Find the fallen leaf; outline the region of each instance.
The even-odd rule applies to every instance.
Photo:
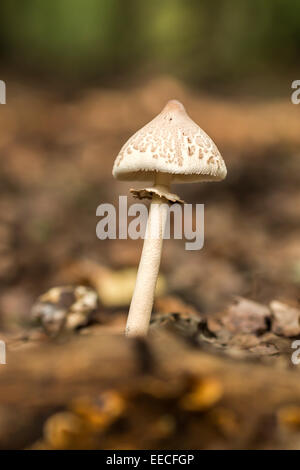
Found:
[[[184,395],[180,400],[179,404],[182,409],[189,411],[202,411],[207,409],[211,407],[218,402],[221,398],[223,394],[223,388],[221,384],[217,379],[213,378],[206,378],[197,381],[191,391]]]
[[[272,315],[272,330],[275,334],[284,336],[288,337],[292,337],[296,336],[300,334],[300,310],[289,306],[281,302],[273,300],[270,304]]]
[[[238,297],[234,304],[230,305],[223,316],[221,320],[224,326],[232,333],[261,333],[267,330],[267,320],[270,316],[270,310],[265,306],[251,300],[240,297]]]

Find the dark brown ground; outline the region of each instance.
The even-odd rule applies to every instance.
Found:
[[[269,101],[204,96],[185,89],[175,81],[161,78],[139,86],[121,90],[95,89],[64,99],[57,93],[15,83],[8,104],[1,107],[0,122],[0,282],[0,301],[1,339],[7,340],[7,365],[0,365],[0,447],[5,448],[258,448],[300,448],[300,406],[299,367],[291,362],[291,343],[300,336],[299,319],[300,247],[299,239],[300,175],[300,108],[291,104],[290,99]],[[95,237],[96,207],[102,202],[117,203],[118,195],[127,195],[132,185],[114,181],[111,175],[113,161],[121,146],[131,134],[154,116],[171,97],[181,100],[190,114],[213,138],[222,152],[228,168],[228,178],[222,183],[179,185],[173,189],[188,203],[205,203],[205,247],[199,252],[185,251],[183,241],[165,241],[158,296],[156,302],[151,335],[146,343],[126,340],[121,336],[141,249],[141,241],[121,240],[100,241]],[[91,286],[99,294],[99,305],[90,325],[76,331],[49,337],[30,322],[30,312],[37,297],[52,287],[71,284]]]

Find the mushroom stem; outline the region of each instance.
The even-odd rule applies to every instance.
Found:
[[[127,321],[125,334],[129,337],[140,336],[145,336],[148,331],[153,304],[156,284],[160,265],[163,239],[167,217],[168,205],[166,200],[154,194],[150,207],[142,253],[138,270],[135,287],[130,307]],[[169,193],[169,183],[163,178],[156,177],[155,186],[163,187]]]

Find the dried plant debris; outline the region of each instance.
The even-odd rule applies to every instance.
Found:
[[[155,301],[154,306],[154,310],[162,314],[175,313],[179,313],[199,317],[200,315],[197,309],[192,305],[180,299],[180,297],[174,295],[164,296],[158,297]]]
[[[269,358],[273,358],[279,366],[290,367],[291,345],[291,338],[296,337],[300,333],[298,324],[299,310],[275,301],[270,303],[270,307],[245,298],[237,298],[224,312],[208,315],[200,314],[191,307],[175,297],[170,296],[158,300],[156,304],[164,313],[152,315],[151,330],[154,331],[158,328],[164,327],[190,342],[194,346],[206,349],[213,353],[226,355],[242,360],[248,358],[254,360],[265,361]],[[170,307],[170,313],[166,312],[166,307]]]
[[[206,379],[196,380],[195,381],[190,391],[183,396],[180,400],[180,407],[185,410],[190,411],[202,411],[212,407],[219,402],[222,397],[223,393],[223,389],[222,385],[219,381],[214,378],[204,378]]]
[[[278,411],[278,419],[280,426],[287,429],[287,430],[296,432],[300,432],[300,406],[298,405],[288,405],[281,407]]]
[[[80,327],[86,326],[91,320],[99,306],[97,293],[91,288],[84,286],[66,286],[64,287],[55,287],[39,297],[36,303],[33,305],[31,314],[33,320],[40,323],[47,334],[55,336],[64,331],[72,331]]]
[[[267,321],[270,317],[270,310],[265,306],[253,301],[244,298],[238,297],[234,303],[230,305],[225,313],[222,317],[221,322],[226,329],[232,333],[240,333],[249,334],[254,333],[258,334],[264,332],[268,329],[268,325]]]
[[[0,376],[0,399],[3,406],[0,410],[0,423],[11,419],[5,410],[14,406],[21,411],[26,401],[26,421],[11,420],[11,431],[9,437],[9,445],[34,449],[140,449],[148,448],[161,449],[264,448],[279,448],[284,444],[288,448],[295,445],[299,431],[300,387],[296,368],[276,368],[232,356],[217,353],[217,348],[205,351],[180,340],[182,333],[174,330],[172,334],[157,326],[144,342],[144,353],[152,357],[152,367],[141,367],[142,348],[134,341],[104,333],[101,338],[73,336],[72,341],[58,345],[50,342],[41,344],[38,355],[36,350],[14,351],[10,353],[11,368],[2,370]],[[252,348],[257,344],[252,335],[242,335],[238,336],[240,343]],[[276,336],[271,332],[264,334],[266,342],[268,335]],[[57,352],[59,360],[53,361]]]
[[[275,334],[280,335],[287,337],[292,337],[300,335],[300,309],[295,308],[287,305],[281,302],[275,300],[270,303],[270,307],[272,314],[272,330]]]
[[[149,376],[122,392],[111,389],[94,396],[82,396],[73,400],[66,410],[51,415],[43,425],[43,436],[30,447],[34,449],[54,449],[109,448],[140,448],[151,445],[158,447],[168,447],[168,443],[178,439],[181,433],[180,423],[186,422],[185,427],[189,427],[188,422],[196,419],[203,420],[204,414],[215,408],[222,398],[223,394],[223,388],[221,382],[212,377],[205,377],[201,378],[191,375],[186,375],[179,381],[170,384],[166,381]],[[222,427],[230,428],[234,419],[229,410],[216,408],[215,413],[211,415],[212,421],[218,420]]]
[[[194,315],[184,314],[176,312],[177,313],[173,313],[158,315],[160,314],[153,315],[151,322],[151,330],[158,328],[165,327],[174,330],[184,337],[192,338],[196,335],[200,328],[202,322],[200,318]]]
[[[299,310],[277,301],[270,302],[270,307],[248,299],[239,297],[222,312],[208,315],[201,314],[191,305],[186,303],[178,297],[169,295],[157,299],[155,305],[156,312],[152,315],[150,331],[154,333],[163,328],[168,330],[196,347],[210,351],[216,354],[224,354],[235,358],[265,361],[268,357],[278,359],[278,364],[282,364],[281,358],[289,358],[291,351],[291,339],[300,334],[299,319]],[[68,286],[52,288],[47,293],[40,296],[32,308],[32,318],[37,325],[42,325],[44,332],[51,337],[55,337],[65,332],[69,332],[80,329],[83,336],[96,336],[104,334],[122,334],[125,326],[126,310],[110,312],[99,308],[99,302],[97,294],[93,289],[83,286],[72,287]],[[11,343],[14,348],[29,347],[45,340],[42,331],[38,332],[33,329],[13,339]]]

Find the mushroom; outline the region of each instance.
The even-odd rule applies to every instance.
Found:
[[[146,336],[149,326],[160,262],[162,249],[162,244],[168,209],[168,203],[179,203],[183,202],[177,195],[170,193],[170,186],[172,182],[182,183],[186,182],[215,181],[225,179],[227,172],[225,164],[215,144],[205,132],[188,116],[183,105],[178,100],[170,100],[158,116],[136,133],[125,143],[115,161],[113,169],[113,177],[122,180],[154,181],[154,185],[140,190],[131,190],[135,197],[152,199],[146,230],[143,249],[137,275],[135,287],[128,316],[125,335],[130,336]]]

